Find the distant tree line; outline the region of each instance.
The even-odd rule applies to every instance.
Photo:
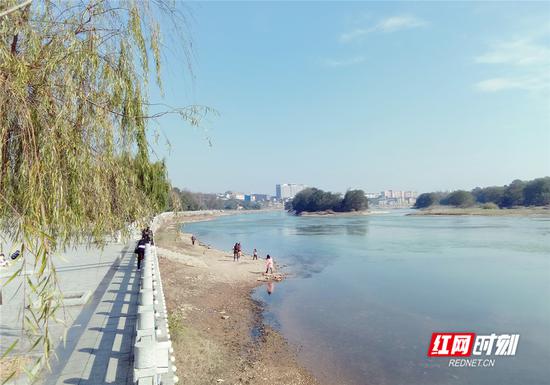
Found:
[[[368,208],[368,202],[363,190],[348,190],[343,197],[338,193],[326,192],[320,189],[314,188],[306,188],[300,192],[290,201],[285,206],[286,209],[297,213],[326,211],[343,212],[360,211]]]
[[[174,187],[172,190],[170,206],[170,210],[181,211],[210,210],[235,210],[240,207],[246,210],[261,209],[261,204],[257,202],[251,202],[234,199],[224,199],[219,197],[215,194],[209,193],[204,193],[192,192]]]
[[[461,190],[457,190],[450,193],[438,192],[433,192],[420,194],[416,201],[415,208],[425,208],[437,204],[458,207],[469,207],[479,204],[487,208],[509,208],[517,206],[543,206],[550,205],[550,177],[542,177],[530,181],[514,180],[508,185],[503,186],[477,187],[470,191]]]

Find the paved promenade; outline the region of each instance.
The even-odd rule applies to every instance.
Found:
[[[62,291],[67,296],[84,294],[83,303],[74,303],[73,299],[68,299],[69,304],[58,316],[64,319],[68,326],[66,344],[59,343],[64,329],[61,325],[52,326],[51,331],[54,339],[59,344],[55,351],[58,358],[51,361],[52,371],[44,368],[40,374],[37,384],[44,385],[78,384],[83,385],[116,384],[132,384],[133,352],[139,279],[137,274],[135,256],[133,252],[136,243],[132,241],[124,244],[109,243],[101,252],[94,248],[81,247],[68,251],[58,264],[58,275]],[[19,278],[9,284],[3,291],[3,303],[1,307],[0,328],[0,347],[3,351],[16,338],[21,337],[21,310],[23,303],[23,294],[15,291]],[[21,343],[17,349],[20,353],[25,351],[25,344]],[[2,278],[8,275],[10,271],[2,270]],[[14,382],[14,384],[24,384],[25,382]]]
[[[90,301],[82,310],[69,330],[66,346],[60,346],[56,352],[59,358],[52,367],[52,371],[41,384],[48,385],[60,385],[64,384],[83,385],[114,384],[132,384],[132,352],[134,341],[138,287],[140,281],[136,278],[135,259],[134,254],[126,254],[119,264],[114,264],[104,277]]]

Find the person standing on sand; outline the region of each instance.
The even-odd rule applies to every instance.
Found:
[[[195,245],[196,238],[193,234],[191,237],[192,246],[193,245]]]
[[[265,275],[266,273],[267,275],[270,270],[272,275],[273,274],[273,270],[274,264],[273,260],[269,254],[268,254],[266,258],[266,270]]]
[[[258,249],[254,248],[253,253],[253,260],[258,260],[258,255],[257,250]]]
[[[234,263],[237,259],[238,253],[238,243],[235,243],[235,245],[233,247]]]
[[[238,262],[241,256],[242,251],[241,250],[241,243],[239,243],[241,242],[237,243],[237,260]]]

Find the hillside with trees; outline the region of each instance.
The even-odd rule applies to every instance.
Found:
[[[297,194],[285,207],[287,210],[295,212],[298,215],[305,212],[346,212],[363,211],[368,208],[368,202],[363,190],[348,190],[343,197],[338,193],[326,192],[320,189],[314,188],[307,188]]]
[[[416,201],[415,208],[419,209],[437,205],[465,208],[477,206],[484,208],[505,208],[541,206],[550,206],[550,177],[542,177],[530,181],[514,180],[509,185],[501,186],[477,187],[470,191],[458,190],[449,193],[437,192],[431,192],[420,194]]]

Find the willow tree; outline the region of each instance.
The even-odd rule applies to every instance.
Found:
[[[4,285],[21,273],[24,263],[34,266],[34,274],[25,279],[33,306],[28,306],[25,316],[25,327],[33,341],[32,346],[42,346],[46,362],[52,347],[47,325],[54,318],[60,302],[53,253],[73,241],[92,240],[99,242],[106,236],[141,218],[147,218],[167,204],[169,189],[164,163],[149,161],[148,122],[167,113],[175,113],[194,126],[208,110],[194,106],[153,112],[148,96],[149,79],[161,88],[161,26],[179,27],[184,23],[174,4],[159,0],[150,2],[126,0],[34,1],[31,5],[19,7],[21,0],[3,0],[0,6],[0,22],[0,234],[20,246],[23,258],[21,268]]]

